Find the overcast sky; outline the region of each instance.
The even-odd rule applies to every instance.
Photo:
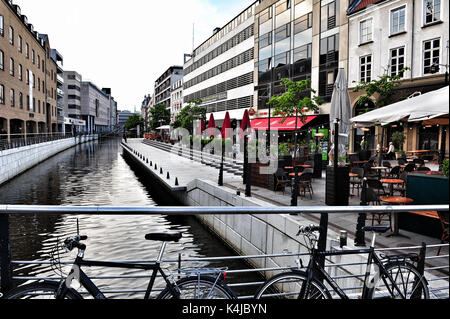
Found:
[[[172,0],[168,1],[140,0],[79,0],[75,1],[59,0],[14,0],[21,8],[22,12],[34,26],[36,31],[49,35],[51,46],[59,51],[64,56],[64,69],[77,71],[87,80],[94,82],[98,87],[110,87],[120,110],[139,108],[145,94],[153,93],[155,81],[170,65],[183,65],[183,54],[192,52],[192,28],[195,23],[195,47],[211,36],[214,28],[223,26],[252,3],[252,0]]]

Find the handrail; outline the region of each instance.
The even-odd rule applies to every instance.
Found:
[[[107,215],[179,215],[189,216],[196,215],[237,215],[241,214],[266,215],[291,214],[320,214],[325,213],[329,214],[352,213],[404,213],[416,211],[438,211],[442,212],[449,211],[449,205],[422,205],[400,206],[348,206],[344,207],[326,206],[274,207],[215,207],[147,207],[143,206],[129,207],[112,206],[108,207],[102,206],[35,206],[9,205],[0,205],[0,215],[34,214],[38,213],[52,215],[94,215],[98,214]]]

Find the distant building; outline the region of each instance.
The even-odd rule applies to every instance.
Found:
[[[141,109],[141,117],[143,118],[144,122],[144,128],[145,132],[147,132],[149,127],[150,105],[151,100],[152,102],[152,98],[151,94],[145,96],[143,102],[142,100]]]
[[[171,93],[172,87],[175,83],[183,78],[183,66],[171,66],[156,80],[155,85],[155,104],[165,104],[168,109],[171,107]]]
[[[122,111],[118,111],[117,115],[118,121],[118,126],[122,128],[123,127],[124,127],[129,118],[134,114],[137,114],[130,111],[126,110]]]
[[[64,91],[63,64],[63,56],[55,49],[51,49],[51,56],[52,60],[56,63],[57,67],[57,73],[56,77],[57,87],[56,91],[57,101],[57,114],[58,132],[66,133],[65,129],[64,118],[64,111],[65,95]]]
[[[176,116],[181,110],[183,107],[183,80],[179,80],[172,86],[171,99],[171,109],[170,107],[171,113],[171,121],[174,121]]]
[[[65,132],[78,132],[87,132],[86,123],[83,119],[81,111],[81,90],[82,76],[74,71],[64,71],[63,74],[64,106],[63,110],[65,121]]]
[[[101,133],[109,131],[108,125],[109,121],[110,103],[110,96],[101,90],[94,84],[91,82],[81,82],[81,110],[82,118],[86,121],[87,131],[89,134],[96,133]]]

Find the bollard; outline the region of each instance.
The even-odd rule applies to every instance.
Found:
[[[161,166],[160,171],[161,176],[163,174],[163,170]]]
[[[151,160],[150,162],[150,166],[153,166],[153,164]]]
[[[224,148],[222,145],[222,151],[221,162],[220,166],[219,175],[218,186],[223,186],[223,180],[224,164]]]
[[[366,213],[360,213],[358,216],[356,232],[355,239],[355,246],[362,247],[366,246],[365,241],[365,233],[363,228],[365,227],[366,219]],[[367,201],[366,197],[367,191],[367,178],[364,178],[362,187],[361,196],[361,206],[367,206]]]
[[[178,178],[176,178],[175,181],[175,186],[179,186]]]
[[[340,248],[345,248],[343,247],[347,246],[347,241],[348,235],[347,231],[345,231],[341,230],[340,233]]]
[[[167,174],[167,179],[170,180],[170,175],[168,171]]]
[[[10,236],[9,231],[9,215],[0,215],[0,289],[4,294],[12,288],[12,279],[11,256]]]
[[[158,168],[156,163],[155,166],[155,170],[159,169]]]

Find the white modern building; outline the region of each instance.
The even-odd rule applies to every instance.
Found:
[[[184,102],[200,98],[203,102],[202,106],[206,108],[208,119],[212,112],[216,121],[220,123],[225,118],[225,114],[228,110],[232,120],[241,120],[245,111],[253,107],[254,81],[254,17],[256,2],[254,2],[223,27],[214,29],[212,36],[195,49],[190,58],[184,64],[183,90]]]
[[[173,84],[171,94],[171,121],[174,121],[176,116],[181,110],[183,107],[183,82],[184,81],[180,80]]]

